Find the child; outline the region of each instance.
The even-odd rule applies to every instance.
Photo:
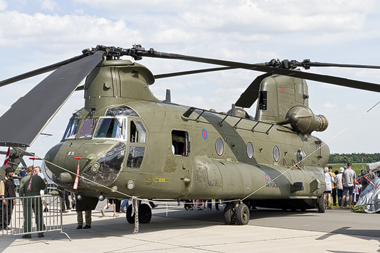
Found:
[[[355,186],[353,194],[353,205],[357,205],[356,204],[359,198],[359,192],[361,188],[361,184],[359,184],[359,183],[355,178]]]

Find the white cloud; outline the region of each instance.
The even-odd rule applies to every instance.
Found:
[[[39,0],[39,1],[41,4],[41,9],[46,10],[53,11],[58,5],[55,1],[51,0]]]
[[[117,21],[113,21],[103,18],[99,18],[91,16],[73,16],[67,15],[63,16],[49,15],[38,13],[31,15],[20,13],[16,11],[7,11],[0,14],[0,23],[8,24],[0,27],[0,46],[11,46],[15,48],[23,47],[31,43],[38,44],[38,47],[48,51],[52,49],[62,48],[62,45],[71,45],[83,42],[92,42],[94,45],[103,43],[107,44],[122,40],[132,38],[139,40],[140,36],[137,30],[128,28],[126,22],[121,19]]]
[[[323,105],[324,108],[329,109],[333,109],[337,107],[337,105],[336,104],[326,103]]]
[[[0,0],[0,11],[3,11],[7,8],[7,4],[5,0]]]

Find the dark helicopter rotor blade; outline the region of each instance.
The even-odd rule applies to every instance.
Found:
[[[210,72],[226,70],[233,69],[237,69],[233,67],[220,67],[218,68],[214,68],[204,69],[189,71],[178,72],[163,74],[154,75],[154,78],[157,79],[173,77],[178,76],[194,74]],[[75,91],[85,90],[83,84],[82,86],[78,86]]]
[[[21,163],[24,167],[27,167],[27,163],[26,165],[25,161],[21,155],[19,158],[19,159]]]
[[[104,51],[98,51],[93,54],[68,64],[62,66],[47,77],[36,86],[23,97],[16,101],[6,113],[0,117],[0,145],[4,146],[21,147],[26,147],[30,145],[50,121],[63,104],[74,91],[76,87],[103,59]]]
[[[191,56],[176,54],[169,53],[159,52],[152,49],[148,50],[141,48],[136,47],[125,51],[126,53],[123,55],[130,55],[136,59],[141,59],[143,56],[148,57],[183,60],[190,61],[213,64],[245,69],[269,73],[270,74],[275,74],[310,80],[327,83],[369,91],[380,92],[380,87],[378,84],[337,77],[333,76],[304,72],[298,70],[292,69],[275,67],[268,65],[268,63],[251,64],[238,62],[214,59]],[[303,65],[298,65],[301,67]]]
[[[166,78],[170,77],[186,75],[202,73],[210,72],[219,71],[223,70],[236,69],[235,67],[220,67],[218,68],[212,68],[196,70],[179,72],[163,74],[155,75],[154,76],[155,79]]]
[[[352,68],[358,68],[375,69],[380,69],[380,66],[370,65],[366,65],[348,64],[343,64],[331,63],[313,62],[307,62],[304,61],[300,64],[307,64],[308,66],[319,67],[335,67]]]
[[[16,76],[2,81],[0,81],[0,87],[25,79],[41,74],[57,69],[61,66],[74,62],[81,59],[87,55],[82,55],[76,56],[72,58],[63,61],[47,66]]]
[[[266,73],[255,78],[254,80],[240,96],[240,97],[235,104],[237,106],[246,108],[250,108],[255,101],[257,100],[260,86],[262,80],[267,77],[271,75],[271,74]]]

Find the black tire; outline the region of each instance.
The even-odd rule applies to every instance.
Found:
[[[244,204],[242,203],[238,205],[235,212],[236,222],[237,225],[246,225],[249,223],[250,215],[250,211],[248,207]]]
[[[139,206],[139,222],[142,223],[149,223],[151,220],[152,214],[151,209],[147,204],[143,204]],[[129,205],[127,209],[126,216],[127,221],[132,224],[133,223],[135,222],[135,215],[131,216],[132,212],[132,205]]]
[[[126,212],[126,218],[129,224],[130,223],[134,223],[135,221],[135,216],[133,216],[135,215],[131,216],[132,212],[132,205],[129,205]]]
[[[151,209],[147,204],[143,204],[139,206],[139,222],[142,223],[149,223],[151,221],[152,213]]]
[[[230,225],[235,224],[235,211],[233,210],[234,208],[234,204],[230,203],[228,203],[224,209],[223,216],[224,221],[226,225]]]
[[[324,197],[324,195],[323,195],[319,197],[318,200],[317,204],[318,212],[319,213],[325,213]]]

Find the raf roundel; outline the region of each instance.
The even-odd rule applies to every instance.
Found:
[[[202,129],[202,136],[204,140],[207,140],[208,134],[206,129]]]
[[[266,181],[269,181],[269,177],[266,173],[265,176]]]

